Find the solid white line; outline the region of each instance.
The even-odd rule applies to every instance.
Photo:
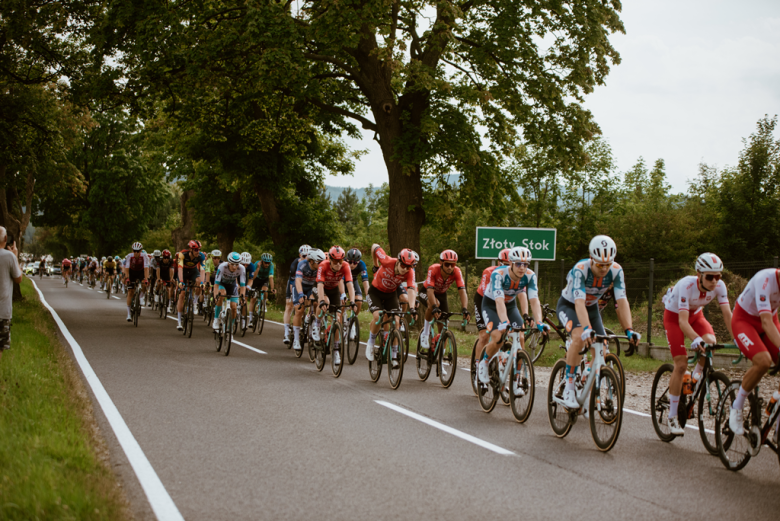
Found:
[[[448,433],[487,449],[502,455],[516,455],[513,452],[455,429],[423,416],[385,401],[375,400],[375,402],[388,408]]]
[[[30,279],[39,295],[41,302],[50,312],[69,344],[82,371],[127,457],[136,474],[154,512],[159,520],[185,520],[181,514],[113,402],[86,358],[79,344],[71,334],[56,312],[46,301],[43,294],[34,281]]]
[[[241,342],[237,341],[234,337],[231,343],[236,344],[261,354],[267,354],[267,353],[259,349],[250,346]],[[178,318],[173,318],[175,317],[168,316],[167,318],[178,321]]]
[[[116,299],[121,300],[120,298],[112,295],[113,296],[111,297]]]

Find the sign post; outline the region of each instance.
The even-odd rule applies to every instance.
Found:
[[[534,261],[556,261],[556,248],[557,230],[553,228],[520,228],[498,227],[476,227],[476,259],[496,259],[500,251],[505,248],[511,248],[517,246],[524,246],[530,250]]]

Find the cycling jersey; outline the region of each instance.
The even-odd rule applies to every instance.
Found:
[[[358,281],[359,279],[363,281],[367,281],[369,280],[367,272],[367,268],[365,262],[361,259],[357,264],[354,269],[351,269],[351,272],[353,281]]]
[[[775,313],[780,305],[780,271],[776,269],[771,268],[759,271],[748,283],[743,291],[738,298],[737,302],[742,309],[750,315],[755,316],[765,313]]]
[[[259,280],[268,280],[270,276],[274,276],[274,264],[272,261],[267,268],[263,268],[262,263],[258,261],[255,265],[255,271],[254,276]]]
[[[205,272],[210,274],[215,272],[215,266],[212,258],[208,257],[204,264],[204,270]]]
[[[157,268],[159,267],[159,261],[158,259],[154,257],[150,257],[150,268],[152,271],[152,273],[155,273]]]
[[[406,274],[396,274],[395,269],[396,263],[400,262],[398,259],[388,256],[380,246],[375,252],[381,266],[377,272],[372,282],[372,286],[378,290],[386,293],[393,292],[405,281],[408,288],[415,288],[414,273],[414,269],[409,269]]]
[[[117,265],[115,261],[104,261],[103,264],[103,268],[106,269],[112,269],[110,270],[116,269]]]
[[[98,268],[98,264],[96,260],[93,260],[89,265],[88,269],[91,270],[95,270]],[[44,266],[43,264],[42,267]]]
[[[491,273],[489,282],[484,291],[484,297],[495,301],[503,298],[504,302],[509,303],[527,288],[529,298],[538,298],[537,281],[536,275],[532,270],[527,269],[522,277],[516,281],[512,279],[509,270],[512,266],[499,266]]]
[[[247,280],[251,280],[255,278],[256,265],[254,263],[250,263],[248,264],[242,264],[246,270],[246,274]]]
[[[298,265],[301,259],[300,258],[296,258],[292,263],[290,267],[289,274],[289,281],[290,283],[294,283],[296,276]]]
[[[238,269],[234,271],[230,271],[229,267],[229,263],[223,263],[217,268],[215,282],[224,286],[230,286],[235,285],[237,281],[242,288],[246,285],[246,270],[242,265],[238,264]]]
[[[595,277],[591,270],[591,259],[584,259],[575,264],[567,275],[567,284],[560,295],[572,304],[577,300],[585,300],[586,307],[597,305],[599,298],[613,285],[615,300],[627,298],[622,267],[614,262],[604,277],[600,278]]]
[[[65,258],[62,262],[62,268],[64,269],[68,269],[71,267],[71,263],[70,260],[66,259]]]
[[[441,264],[437,263],[430,266],[428,270],[427,276],[423,286],[426,289],[433,289],[435,293],[440,294],[446,292],[453,282],[457,282],[457,289],[465,289],[465,283],[463,279],[462,274],[459,268],[455,267],[452,273],[445,278],[444,274],[441,269]]]
[[[499,266],[488,266],[483,272],[481,278],[480,283],[477,289],[477,294],[484,297],[484,292],[490,280],[491,273]]]
[[[205,256],[202,252],[198,252],[194,259],[190,254],[192,250],[186,249],[177,254],[177,265],[185,269],[199,269],[205,262]]]
[[[325,290],[331,290],[337,287],[339,281],[343,279],[347,282],[352,282],[352,275],[347,263],[342,262],[340,269],[334,273],[329,260],[324,260],[319,265],[317,270],[316,281],[318,283],[323,283]]]
[[[171,258],[161,258],[158,264],[160,271],[160,278],[163,280],[170,280],[170,269],[174,267],[174,260]]]
[[[301,279],[302,286],[308,286],[310,287],[316,284],[317,275],[317,271],[318,267],[311,268],[307,259],[303,259],[299,261],[299,262],[295,272],[295,279]]]
[[[131,251],[126,257],[124,263],[124,267],[132,271],[139,271],[149,267],[148,259],[145,255],[141,254],[137,257]]]
[[[729,304],[726,286],[722,280],[718,281],[713,291],[700,292],[698,285],[698,276],[686,276],[679,280],[674,287],[669,289],[667,293],[663,298],[665,309],[676,314],[683,310],[693,313],[698,313],[705,306],[716,297],[719,305]]]

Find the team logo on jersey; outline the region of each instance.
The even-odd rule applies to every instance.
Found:
[[[382,285],[388,289],[395,289],[396,285],[393,280],[391,280],[383,278],[381,282],[382,282]]]
[[[760,294],[759,299],[761,302],[765,302],[766,301],[766,297],[765,295],[761,295]]]
[[[748,348],[754,344],[747,336],[745,333],[740,333],[737,337],[741,343],[742,343],[745,348]]]
[[[681,297],[681,301],[682,303],[686,303],[686,301],[687,301],[685,297]]]

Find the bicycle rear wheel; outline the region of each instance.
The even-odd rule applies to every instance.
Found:
[[[673,364],[664,364],[658,369],[654,378],[651,390],[651,409],[652,421],[655,432],[662,441],[669,442],[673,440],[676,436],[670,432],[668,424],[670,403],[669,398],[669,383],[673,370]]]
[[[347,344],[347,348],[346,352],[349,364],[353,365],[355,362],[358,354],[360,342],[360,324],[357,316],[355,315],[349,319],[345,335]]]
[[[133,320],[134,326],[138,327],[138,320],[140,316],[141,309],[140,302],[140,296],[139,291],[137,288],[133,300]]]
[[[573,424],[573,415],[578,414],[575,412],[569,412],[566,408],[554,401],[554,397],[561,398],[565,387],[565,378],[566,362],[563,358],[556,362],[551,373],[549,381],[547,397],[548,416],[551,427],[557,437],[562,438],[566,436],[570,431]]]
[[[600,451],[606,452],[613,448],[619,436],[622,423],[623,402],[618,377],[614,370],[605,366],[600,368],[598,378],[598,385],[591,389],[589,400],[589,422],[594,442]]]
[[[226,328],[225,333],[224,345],[225,349],[225,356],[228,356],[232,345],[232,342],[233,334],[230,328]]]
[[[213,331],[215,343],[216,351],[220,352],[222,347],[223,339],[222,329],[218,330],[220,331]]]
[[[703,384],[708,386],[700,392],[698,403],[698,422],[699,434],[706,449],[713,455],[718,455],[717,442],[715,438],[715,425],[717,421],[717,412],[718,406],[729,386],[730,381],[726,375],[720,372],[712,372]]]
[[[105,298],[110,299],[111,293],[111,286],[107,284],[105,290],[107,297]],[[66,282],[66,286],[67,288],[67,284]]]
[[[457,349],[456,340],[452,332],[447,331],[445,335],[441,337],[440,343],[438,360],[439,366],[438,368],[440,380],[444,388],[450,387],[454,380],[455,375],[457,371]]]
[[[339,340],[337,347],[336,342],[336,331],[335,327],[339,323],[335,323],[329,335],[328,342],[329,349],[331,356],[331,365],[334,377],[338,378],[342,371],[344,363],[344,348],[343,350],[344,342]],[[339,330],[340,336],[343,340],[343,327]],[[338,353],[338,365],[336,362],[337,360],[336,353]]]
[[[191,338],[193,328],[194,324],[194,308],[196,304],[193,302],[189,302],[187,309],[187,321],[185,325],[185,332],[187,337]]]
[[[248,315],[247,304],[241,305],[241,313],[239,323],[240,321],[241,336],[244,337],[248,328]]]
[[[485,384],[480,381],[478,383],[478,395],[481,408],[484,412],[489,413],[493,410],[497,402],[499,392],[494,381],[492,366],[489,371],[490,377],[489,383]],[[495,362],[494,358],[493,365]]]
[[[509,386],[510,402],[512,412],[516,420],[521,423],[525,422],[529,417],[533,408],[535,392],[535,379],[534,368],[529,354],[521,350],[517,352],[517,357],[511,369]]]
[[[390,383],[392,389],[397,389],[400,385],[403,377],[404,363],[403,349],[407,346],[401,333],[397,330],[393,330],[388,339],[388,355],[390,359],[388,362],[388,375]]]
[[[548,337],[544,335],[537,329],[533,329],[525,334],[525,350],[534,364],[541,356],[546,346],[548,339]]]
[[[383,350],[375,347],[373,355],[373,360],[368,363],[369,371],[372,382],[377,382],[381,375],[382,369],[382,358],[384,354]]]
[[[737,395],[741,381],[736,380],[731,382],[724,397],[720,402],[716,418],[715,435],[719,458],[726,468],[733,471],[738,471],[745,467],[751,458],[751,448],[749,428],[752,422],[750,413],[751,405],[754,400],[754,394],[750,394],[744,403],[743,409],[744,427],[747,435],[737,436],[731,429],[729,423],[730,411]]]
[[[432,345],[432,341],[429,334],[429,349],[424,353],[422,353],[421,339],[423,338],[423,332],[422,329],[417,339],[416,362],[417,373],[419,378],[423,381],[426,381],[431,371],[430,356],[430,352],[436,347]]]
[[[614,370],[619,380],[619,386],[621,393],[621,398],[624,399],[625,397],[625,376],[623,367],[622,363],[619,358],[615,354],[610,352],[605,355],[605,364],[609,367]]]
[[[405,316],[402,316],[399,324],[401,329],[402,329],[401,333],[404,343],[404,364],[408,358],[410,339],[409,325],[407,320],[406,320]]]

